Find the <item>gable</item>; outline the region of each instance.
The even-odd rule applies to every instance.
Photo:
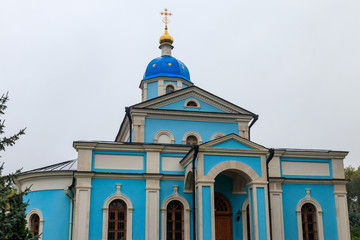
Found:
[[[233,139],[231,139],[224,142],[218,143],[220,144],[216,144],[212,146],[210,147],[212,148],[220,148],[237,149],[255,149],[253,148],[248,146],[240,142]]]
[[[193,111],[212,112],[218,112],[222,113],[226,112],[206,102],[194,97],[188,97],[183,99],[182,99],[172,103],[160,107],[157,109],[177,110]],[[187,106],[187,104],[189,101],[193,101],[197,103],[198,106],[197,107]]]
[[[185,109],[191,111],[195,111],[227,113],[231,113],[244,115],[251,116],[255,116],[257,115],[223,99],[200,88],[193,85],[189,87],[167,94],[163,95],[157,97],[131,106],[132,108],[136,107],[137,108],[162,109],[180,110],[184,110],[184,104],[187,99],[192,98],[196,99],[200,104],[200,110],[192,109],[193,110]]]

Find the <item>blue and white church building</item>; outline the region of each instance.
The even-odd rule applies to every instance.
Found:
[[[26,200],[29,200],[27,219],[29,228],[43,240],[111,240],[115,239],[128,240],[282,240],[350,240],[344,168],[343,161],[348,153],[343,151],[296,149],[270,149],[250,140],[250,130],[259,117],[255,114],[223,99],[195,85],[190,77],[189,69],[184,63],[172,56],[173,39],[169,34],[166,26],[164,35],[160,39],[161,56],[150,61],[140,84],[142,101],[125,109],[126,113],[114,141],[74,141],[73,146],[79,155],[76,159],[22,173],[16,180],[20,189],[31,188]]]

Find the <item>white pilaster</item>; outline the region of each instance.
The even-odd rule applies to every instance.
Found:
[[[159,81],[158,79],[158,96],[164,95],[166,93],[164,85],[164,80],[160,79]]]
[[[282,188],[281,183],[275,183],[277,182],[273,183],[270,183],[270,188],[271,208],[272,232],[273,238],[274,239],[280,240],[284,240],[284,228],[283,213],[282,192]]]
[[[348,211],[347,200],[346,185],[344,184],[338,184],[334,186],[335,201],[338,233],[338,238],[342,240],[350,240],[350,233],[349,224]]]
[[[160,182],[161,176],[159,175],[145,175],[146,181],[146,220],[145,239],[148,240],[159,239],[160,234],[159,231],[159,217],[160,208],[159,200]]]
[[[87,240],[89,237],[89,229],[90,207],[91,185],[91,179],[93,175],[94,174],[89,173],[85,174],[75,174],[76,180],[76,187],[74,215],[74,239],[79,240]]]
[[[138,114],[134,116],[133,117],[133,141],[136,142],[144,142],[145,121],[145,118],[146,114]]]

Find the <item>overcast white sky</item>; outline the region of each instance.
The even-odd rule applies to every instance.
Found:
[[[259,115],[259,121],[252,127],[252,140],[267,147],[280,147],[343,150],[350,152],[345,161],[345,165],[360,166],[360,94],[360,0],[280,0],[188,1],[60,0],[0,0],[0,93],[9,91],[10,97],[6,114],[6,134],[10,135],[23,127],[27,127],[26,135],[14,146],[1,153],[0,162],[5,162],[5,173],[21,168],[28,170],[76,158],[77,154],[71,145],[74,140],[114,140],[124,115],[124,108],[140,101],[141,94],[138,87],[148,62],[159,55],[158,40],[164,31],[160,13],[166,6],[173,14],[168,32],[175,38],[173,55],[188,66],[194,84]]]

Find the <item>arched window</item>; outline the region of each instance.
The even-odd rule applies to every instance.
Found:
[[[40,233],[40,218],[38,214],[32,214],[30,218],[30,231],[32,232],[33,236],[38,236]]]
[[[162,204],[161,209],[161,239],[164,240],[172,239],[181,240],[185,240],[190,239],[190,208],[189,204],[185,198],[178,193],[178,186],[174,184],[174,193],[165,199]]]
[[[200,109],[200,103],[198,102],[199,101],[193,98],[190,98],[186,100],[184,104],[184,108],[196,108]]]
[[[124,240],[126,239],[131,240],[132,238],[132,232],[133,224],[132,226],[133,206],[131,200],[125,195],[121,191],[121,184],[116,184],[117,191],[112,195],[107,198],[104,203],[102,210],[103,212],[102,239],[109,240]]]
[[[168,204],[167,209],[167,240],[184,240],[184,208],[181,202],[176,200],[173,200]]]
[[[187,104],[188,107],[197,107],[197,103],[194,101],[189,101]]]
[[[196,136],[192,135],[191,135],[187,137],[186,140],[186,145],[196,145],[198,144],[198,140]]]
[[[157,132],[154,137],[154,143],[170,144],[174,144],[175,140],[173,135],[170,131],[166,130],[161,130]]]
[[[125,240],[126,238],[126,222],[127,218],[126,214],[127,208],[126,204],[123,200],[115,199],[117,200],[112,201],[109,206],[108,221],[108,240]]]
[[[306,189],[306,197],[300,200],[297,206],[296,213],[297,213],[298,233],[298,240],[324,240],[323,222],[322,217],[323,212],[320,203],[310,196],[311,189]]]
[[[315,206],[310,203],[307,203],[302,206],[301,211],[302,225],[303,235],[303,239],[306,240],[317,240],[318,238],[317,230],[316,211]]]
[[[42,214],[40,210],[38,209],[32,209],[26,214],[27,225],[29,229],[32,233],[34,236],[38,236],[38,239],[42,239],[43,231],[43,227],[44,219]]]
[[[167,85],[166,88],[166,94],[168,94],[174,92],[175,90],[174,86],[170,85]]]

